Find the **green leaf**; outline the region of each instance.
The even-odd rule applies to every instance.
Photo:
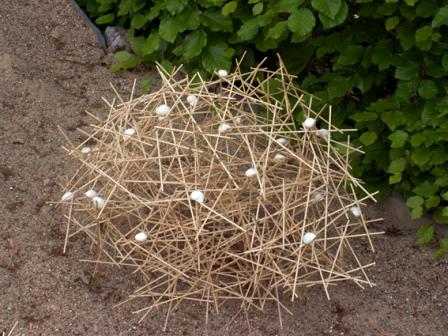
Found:
[[[436,179],[435,184],[440,187],[443,187],[448,186],[448,176],[441,176]]]
[[[448,71],[448,53],[445,53],[442,58],[441,60],[441,64],[444,70],[447,71]]]
[[[434,234],[434,228],[432,224],[423,224],[425,225],[421,225],[417,232],[417,244],[425,244],[429,243],[432,239]]]
[[[396,28],[400,21],[399,17],[395,16],[391,17],[390,17],[386,20],[385,25],[386,30],[389,31],[395,28]]]
[[[401,157],[402,158],[398,158],[391,161],[388,168],[388,172],[394,174],[398,174],[402,173],[405,169],[407,165],[407,161],[405,158]]]
[[[144,36],[135,36],[133,31],[131,30],[129,30],[127,36],[128,34],[128,40],[132,51],[136,54],[141,57],[143,56],[143,49],[145,41],[146,40]]]
[[[281,21],[277,23],[272,27],[270,28],[266,36],[267,38],[272,39],[279,39],[282,35],[287,29],[287,22],[285,21]]]
[[[252,10],[252,14],[254,15],[258,15],[262,13],[264,6],[262,2],[261,2],[257,3],[257,4],[253,6]]]
[[[311,5],[314,9],[330,18],[330,19],[334,19],[336,15],[339,11],[341,7],[341,0],[311,0]]]
[[[148,21],[151,21],[158,17],[160,15],[160,11],[164,8],[164,4],[161,2],[157,2],[159,3],[154,4],[149,11],[146,12],[145,15]]]
[[[414,149],[411,155],[411,159],[416,165],[421,166],[425,165],[430,159],[431,158],[431,154],[427,149],[421,148],[418,148]]]
[[[442,238],[439,243],[439,248],[435,251],[434,256],[437,260],[440,260],[447,255],[448,255],[448,238]]]
[[[418,0],[404,0],[405,3],[409,6],[414,6],[415,4]]]
[[[396,67],[395,78],[397,78],[403,80],[409,80],[417,78],[419,71],[420,66],[418,63],[412,62],[403,62],[403,63]]]
[[[287,12],[291,13],[295,11],[301,5],[306,1],[304,0],[278,0],[280,1],[276,1],[272,8],[276,13],[280,13]]]
[[[210,45],[208,45],[202,55],[202,65],[208,72],[212,72],[218,69],[224,69],[229,71],[231,66],[231,54],[229,54],[229,48],[227,44],[223,42],[219,42],[221,43],[217,43]]]
[[[422,196],[423,197],[428,197],[433,195],[437,192],[438,188],[439,187],[432,183],[431,183],[428,181],[424,181],[416,186],[412,191],[418,195]]]
[[[139,14],[135,14],[132,18],[131,23],[131,27],[134,28],[139,29],[143,27],[148,21],[148,20],[145,15]]]
[[[116,72],[120,70],[133,68],[141,63],[141,59],[136,56],[126,51],[118,51],[114,56],[114,64],[112,64],[111,69],[112,72]]]
[[[163,19],[162,20],[159,27],[159,34],[161,38],[171,43],[173,43],[176,39],[177,35],[182,32],[186,29],[185,22],[182,21],[177,18],[171,17],[167,17]]]
[[[237,35],[239,39],[239,41],[247,41],[252,39],[257,35],[260,25],[259,26],[259,21],[257,17],[255,17],[244,22],[237,33]]]
[[[424,199],[420,196],[412,196],[407,199],[406,204],[409,208],[414,208],[422,206],[424,203]]]
[[[421,144],[425,141],[426,137],[424,133],[417,133],[411,136],[410,142],[413,147],[417,147],[421,146]]]
[[[411,99],[415,97],[417,89],[417,80],[415,79],[413,80],[400,80],[397,85],[394,96],[395,97],[401,102],[404,104],[408,104]]]
[[[397,127],[402,125],[406,123],[406,118],[404,114],[400,111],[389,111],[381,113],[381,117],[382,121],[388,126],[390,130],[394,131]]]
[[[182,55],[185,60],[188,61],[197,56],[200,55],[203,49],[207,43],[207,36],[205,32],[201,29],[193,32],[186,36],[184,43],[183,53]]]
[[[438,90],[437,86],[434,81],[430,80],[423,80],[420,84],[418,88],[418,92],[421,97],[425,99],[431,99],[437,96],[438,92]]]
[[[349,118],[357,122],[364,122],[373,121],[377,120],[378,115],[376,114],[378,113],[370,112],[360,112],[362,113],[358,113],[350,115]]]
[[[373,64],[378,65],[379,70],[383,70],[390,66],[392,63],[393,58],[390,56],[393,54],[392,41],[390,40],[381,40],[374,45],[372,55],[372,60]]]
[[[149,55],[153,53],[159,49],[160,45],[160,38],[158,34],[156,33],[151,33],[146,39],[143,48],[142,53],[145,55]]]
[[[435,195],[431,196],[425,200],[425,207],[428,209],[434,208],[440,204],[440,197],[438,196],[433,196]]]
[[[386,99],[378,99],[377,101],[373,102],[368,106],[368,110],[380,112],[383,111],[391,111],[395,110],[400,109],[400,104],[397,100],[389,98],[384,98]]]
[[[428,17],[432,16],[436,14],[439,8],[437,1],[438,0],[420,0],[416,8],[416,12],[417,16],[422,17]]]
[[[315,25],[315,18],[312,12],[308,9],[300,9],[290,15],[287,21],[288,28],[294,33],[300,36],[305,36],[310,33],[313,29]]]
[[[200,24],[200,15],[199,17],[200,12],[195,9],[186,7],[181,13],[176,16],[176,19],[183,23],[181,32],[185,31],[186,30],[195,30],[199,28]]]
[[[421,207],[416,207],[411,210],[411,219],[415,219],[420,218],[423,214],[423,208]]]
[[[395,184],[401,182],[402,178],[402,175],[400,174],[396,174],[389,176],[389,184]]]
[[[97,25],[101,25],[106,24],[111,22],[115,19],[115,15],[113,14],[107,14],[102,16],[101,16],[96,19],[95,22]]]
[[[376,133],[368,131],[369,132],[364,132],[359,138],[362,143],[366,146],[368,146],[372,144],[376,141],[377,137]]]
[[[440,8],[436,15],[434,17],[432,22],[432,26],[433,28],[437,28],[443,25],[448,25],[448,7],[443,7],[441,8]]]
[[[408,133],[404,131],[400,130],[396,130],[396,131],[389,135],[388,138],[388,139],[392,141],[391,146],[391,148],[401,148],[405,143],[408,138]]]
[[[140,88],[142,92],[149,92],[151,87],[152,86],[154,81],[152,77],[146,77],[140,84]]]
[[[345,1],[343,1],[341,7],[339,11],[336,15],[334,19],[332,19],[321,13],[319,13],[319,18],[321,22],[324,29],[329,29],[337,26],[341,24],[346,20],[348,13],[348,7]]]
[[[329,98],[331,99],[345,96],[347,92],[349,92],[353,87],[353,83],[350,79],[341,77],[335,79],[331,81],[327,87],[327,90]]]
[[[413,24],[408,22],[405,22],[399,26],[398,29],[398,37],[402,48],[406,51],[412,48],[415,44],[415,28]]]
[[[227,16],[235,11],[237,7],[237,1],[230,1],[223,6],[222,10],[222,14],[225,16]]]
[[[135,1],[133,0],[121,0],[119,6],[118,16],[123,16],[132,13],[134,10]]]
[[[169,13],[170,12],[171,15],[175,15],[179,13],[185,8],[188,3],[188,0],[164,0],[165,6],[165,7]]]
[[[203,26],[208,27],[211,31],[216,32],[232,32],[233,28],[232,19],[229,17],[222,14],[221,10],[212,8],[203,12],[200,17],[200,21]]]
[[[444,215],[443,216],[444,208],[440,207],[434,212],[433,217],[436,222],[440,224],[448,224],[448,216]]]
[[[432,30],[431,26],[427,25],[416,30],[415,37],[416,42],[423,42],[431,38],[432,34]]]
[[[363,52],[363,47],[359,45],[351,45],[344,49],[340,55],[337,60],[337,63],[344,65],[351,65],[356,64],[359,60]]]

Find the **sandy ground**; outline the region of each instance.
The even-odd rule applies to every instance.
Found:
[[[134,78],[143,79],[143,70],[113,74],[108,71],[104,54],[97,46],[95,36],[65,0],[2,0],[0,4],[0,333],[7,333],[17,320],[17,325],[11,335],[272,335],[378,335],[382,336],[413,335],[448,335],[448,261],[436,262],[432,257],[430,248],[417,246],[415,242],[416,223],[410,221],[401,203],[393,199],[371,208],[370,217],[382,216],[386,220],[371,229],[387,231],[384,236],[375,240],[377,251],[373,258],[378,265],[368,273],[378,286],[362,290],[349,283],[330,289],[331,301],[327,301],[322,288],[305,289],[303,300],[285,303],[295,315],[284,317],[284,329],[279,328],[276,306],[267,306],[265,313],[249,312],[250,325],[235,305],[225,306],[219,315],[212,314],[208,325],[204,325],[204,307],[196,305],[183,306],[171,316],[166,333],[161,331],[165,316],[163,310],[155,312],[138,325],[139,316],[131,312],[145,304],[141,302],[112,309],[113,305],[125,299],[141,281],[123,270],[102,268],[97,285],[86,284],[86,274],[91,271],[91,265],[78,261],[92,255],[85,240],[80,237],[71,241],[66,256],[61,254],[64,238],[64,221],[61,211],[46,203],[60,197],[59,178],[70,169],[61,146],[64,141],[58,130],[58,125],[74,141],[81,141],[75,128],[86,126],[90,121],[84,110],[98,111],[104,108],[100,96],[112,97],[108,83],[112,82],[120,92],[129,92]]]

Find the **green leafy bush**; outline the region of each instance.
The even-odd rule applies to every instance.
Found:
[[[187,70],[211,72],[216,69],[231,70],[232,60],[246,51],[245,65],[249,66],[262,57],[279,53],[290,71],[297,74],[300,85],[334,106],[333,121],[338,125],[357,128],[359,132],[354,138],[355,145],[363,145],[366,152],[364,156],[354,154],[352,164],[354,173],[361,177],[374,189],[380,189],[384,195],[393,190],[404,193],[413,218],[420,217],[424,212],[431,211],[438,223],[448,223],[448,19],[448,5],[442,0],[361,0],[354,1],[336,0],[252,0],[244,1],[212,0],[79,0],[99,25],[116,24],[129,28],[129,36],[134,55],[124,52],[118,54],[114,70],[131,67],[138,64],[163,60],[175,64],[186,64]]]

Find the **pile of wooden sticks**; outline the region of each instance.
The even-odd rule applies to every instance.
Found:
[[[130,267],[142,274],[146,284],[135,291],[131,298],[147,298],[149,305],[140,311],[144,316],[163,304],[169,314],[182,301],[199,301],[216,310],[228,300],[239,300],[245,310],[252,307],[262,310],[266,302],[274,301],[282,312],[287,309],[280,299],[280,295],[295,299],[304,286],[320,285],[328,295],[328,288],[342,281],[352,281],[361,287],[372,286],[365,269],[373,265],[357,255],[354,242],[362,240],[373,249],[369,224],[363,213],[366,199],[374,199],[351,174],[348,159],[350,152],[359,151],[347,142],[335,141],[334,136],[350,130],[336,129],[331,122],[331,107],[326,106],[318,111],[312,110],[316,98],[298,89],[280,61],[278,71],[268,71],[262,64],[248,72],[242,72],[238,63],[233,74],[220,73],[213,80],[205,81],[198,75],[191,77],[180,75],[179,68],[170,73],[158,68],[163,85],[155,92],[125,101],[118,94],[116,100],[109,102],[110,112],[106,120],[99,120],[83,144],[67,146],[68,154],[80,164],[77,173],[66,182],[62,204],[67,208],[67,238],[82,232],[92,239],[100,252],[94,262]],[[355,191],[364,193],[364,197],[357,198]]]

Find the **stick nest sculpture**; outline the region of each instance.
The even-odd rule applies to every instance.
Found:
[[[216,310],[227,300],[239,300],[243,309],[253,307],[262,310],[267,301],[274,301],[280,310],[287,309],[280,297],[297,298],[305,286],[321,285],[328,297],[328,288],[342,281],[352,281],[361,287],[372,284],[366,273],[366,268],[374,264],[365,262],[356,253],[356,241],[363,240],[373,249],[368,228],[369,221],[363,216],[364,200],[373,198],[349,172],[348,154],[359,149],[333,139],[334,135],[343,132],[331,125],[331,107],[313,111],[314,97],[299,90],[282,64],[276,72],[259,67],[243,74],[238,63],[232,75],[220,70],[215,80],[203,81],[198,74],[192,78],[182,77],[177,68],[171,74],[159,69],[163,85],[155,92],[124,102],[118,94],[118,101],[111,102],[108,118],[98,122],[82,144],[67,146],[68,154],[80,164],[74,177],[67,181],[63,198],[68,214],[67,239],[82,231],[98,246],[98,256],[94,262],[129,267],[142,275],[145,283],[130,298],[146,298],[149,305],[140,311],[145,316],[154,308],[164,305],[169,313],[183,301],[199,301]],[[298,125],[293,118],[301,113],[304,121]],[[365,191],[365,197],[358,199],[354,190]]]

